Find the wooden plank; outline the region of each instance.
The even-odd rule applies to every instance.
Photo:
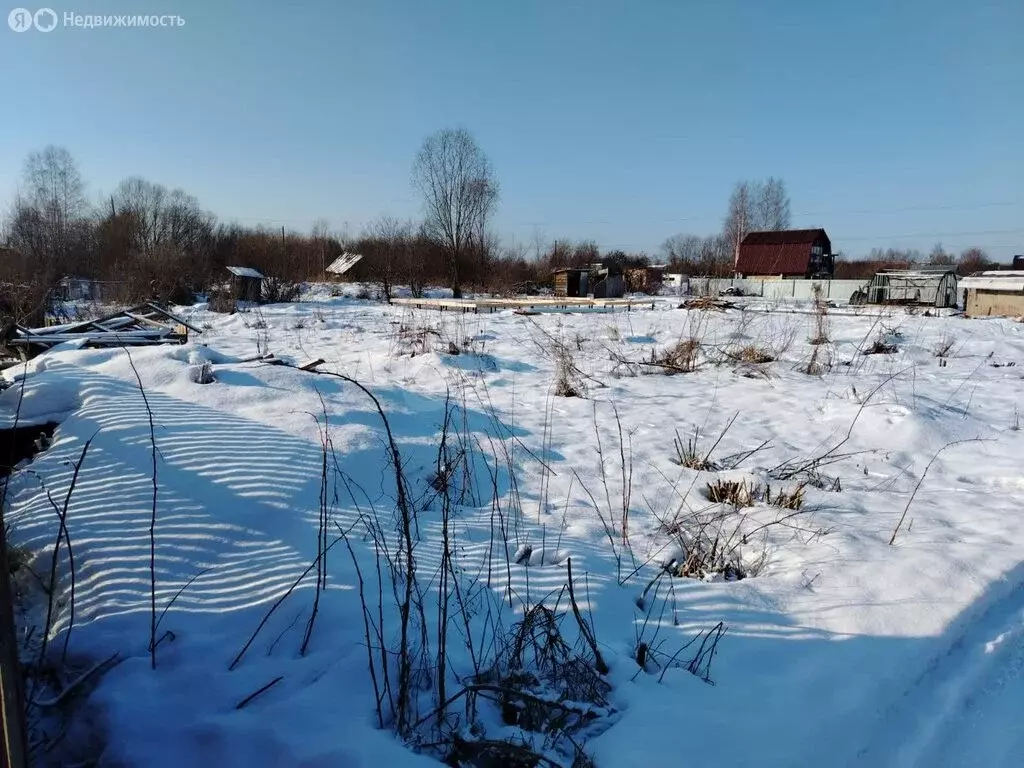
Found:
[[[154,311],[178,324],[182,325],[193,332],[202,334],[203,330],[192,325],[180,317],[169,312],[150,302],[145,305],[149,307]]]

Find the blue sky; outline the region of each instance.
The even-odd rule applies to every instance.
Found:
[[[825,226],[836,247],[856,257],[879,245],[929,249],[938,239],[953,250],[978,244],[1002,259],[1024,251],[1024,5],[1020,0],[861,0],[849,3],[800,0],[658,0],[645,3],[592,0],[383,0],[276,3],[253,0],[80,0],[72,6],[49,0],[57,15],[155,13],[183,16],[185,27],[149,29],[57,29],[49,33],[0,31],[0,202],[13,197],[26,153],[52,143],[68,147],[97,197],[133,173],[191,192],[221,218],[307,229],[317,217],[353,231],[382,212],[415,217],[420,207],[410,187],[410,166],[424,136],[442,127],[466,126],[491,158],[503,189],[495,227],[505,242],[543,237],[595,238],[603,247],[653,252],[673,232],[717,232],[731,187],[739,179],[777,175],[787,182],[797,226]]]

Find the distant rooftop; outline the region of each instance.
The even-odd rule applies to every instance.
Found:
[[[258,271],[252,268],[235,266],[229,266],[225,268],[232,274],[238,277],[261,279],[265,279],[265,276]]]
[[[326,272],[334,274],[344,274],[363,258],[361,254],[357,254],[345,252],[326,267]]]

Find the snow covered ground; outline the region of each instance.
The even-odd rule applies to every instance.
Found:
[[[1016,415],[1024,406],[1024,324],[890,311],[832,309],[827,344],[810,346],[816,320],[808,305],[750,304],[746,311],[687,311],[664,299],[653,310],[467,314],[389,307],[317,290],[303,301],[228,316],[181,308],[205,332],[188,346],[122,350],[59,349],[28,364],[19,419],[60,422],[52,445],[12,479],[9,498],[13,542],[31,552],[38,580],[19,574],[25,623],[45,627],[45,581],[75,463],[91,438],[66,515],[75,568],[73,615],[66,547],[60,551],[58,596],[48,656],[58,660],[67,639],[66,679],[119,652],[79,699],[61,741],[52,731],[53,707],[41,713],[54,762],[141,766],[258,765],[332,766],[437,764],[429,739],[436,684],[421,680],[416,711],[426,721],[417,754],[378,722],[359,582],[390,648],[397,647],[396,586],[375,551],[365,520],[394,535],[396,484],[383,424],[370,398],[353,383],[255,359],[268,354],[298,366],[315,358],[367,387],[388,417],[418,519],[415,560],[435,662],[439,592],[446,555],[437,453],[447,448],[449,459],[451,572],[470,606],[449,616],[447,692],[451,696],[532,605],[556,605],[566,639],[590,659],[564,592],[570,558],[576,597],[608,666],[608,692],[589,725],[573,732],[598,767],[654,764],[915,766],[1024,765],[1019,713],[1024,703],[1024,443]],[[799,511],[758,501],[739,509],[707,500],[708,482],[803,494]],[[729,570],[709,568],[703,579],[677,575],[700,526],[725,540]],[[526,740],[558,765],[572,765],[573,753],[489,714],[471,736]],[[155,592],[151,592],[150,543],[153,490],[150,426],[136,371],[153,414],[156,453]],[[693,337],[693,372],[675,373],[651,362]],[[323,590],[315,590],[322,514],[330,543],[348,533],[326,556]],[[719,621],[727,628],[716,649],[685,668]],[[22,386],[0,394],[4,421],[11,423]],[[451,730],[470,736],[462,701],[453,704]],[[149,653],[154,600],[159,621],[155,671]],[[703,470],[680,466],[676,440],[685,455],[709,461]],[[560,376],[584,397],[554,396]],[[301,649],[318,592],[317,612],[304,655]],[[890,354],[862,354],[877,342],[895,347]],[[203,364],[216,381],[197,384]]]

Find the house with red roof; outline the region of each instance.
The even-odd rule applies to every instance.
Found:
[[[764,277],[803,279],[814,278],[830,279],[834,271],[834,259],[831,249],[831,242],[824,229],[812,229],[750,232],[741,241],[735,270],[738,275],[745,278]]]

